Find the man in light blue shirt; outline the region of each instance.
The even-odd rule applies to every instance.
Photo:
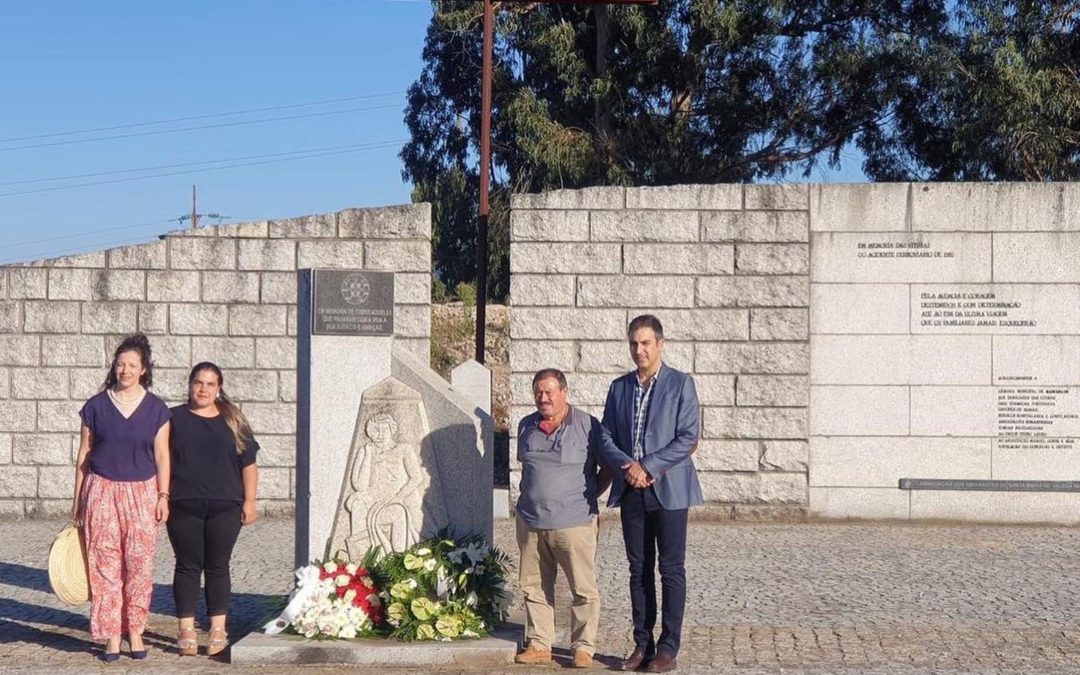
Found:
[[[597,446],[600,424],[596,418],[568,404],[568,389],[565,375],[557,369],[543,369],[533,377],[533,392],[537,410],[521,420],[518,430],[518,457],[522,467],[520,494],[516,508],[516,534],[520,551],[519,580],[525,598],[527,648],[514,659],[518,664],[550,664],[554,629],[554,587],[558,569],[562,569],[573,595],[571,610],[571,636],[574,667],[585,668],[592,665],[600,613],[599,597],[595,573],[595,556],[598,528],[597,494],[604,486],[598,484]]]

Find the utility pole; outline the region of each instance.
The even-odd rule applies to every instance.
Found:
[[[178,223],[183,224],[187,221],[191,221],[193,228],[198,228],[199,218],[209,218],[217,220],[219,222],[223,219],[230,218],[230,216],[224,215],[217,213],[199,214],[197,208],[197,195],[196,186],[192,185],[192,200],[191,213],[179,217],[175,219]]]
[[[490,168],[491,159],[490,151],[493,63],[493,25],[494,15],[493,0],[484,0],[484,25],[482,71],[481,155],[479,171],[480,187],[478,223],[477,299],[476,312],[476,362],[485,363],[486,314],[488,259]]]
[[[191,219],[193,228],[197,228],[199,215],[197,212],[196,202],[197,198],[196,191],[196,185],[192,184],[192,208]]]
[[[483,27],[481,126],[479,179],[480,187],[477,238],[477,289],[476,344],[475,359],[482,365],[485,361],[486,317],[486,302],[488,267],[489,202],[491,153],[490,146],[492,105],[494,0],[484,0]],[[599,53],[603,48],[606,52],[609,28],[608,17],[604,6],[604,11],[597,16],[597,71],[602,72],[606,67],[606,54]],[[595,5],[632,4],[655,5],[659,0],[581,0],[580,4]],[[598,121],[606,123],[606,116],[598,109],[597,114]],[[539,0],[547,4],[556,4],[567,0]]]

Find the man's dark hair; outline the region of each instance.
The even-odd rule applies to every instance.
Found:
[[[660,321],[656,316],[649,314],[644,314],[636,317],[630,322],[627,331],[628,338],[632,336],[637,330],[644,328],[650,328],[654,333],[657,340],[664,339],[663,327]]]
[[[547,368],[537,371],[532,380],[532,386],[534,390],[538,383],[546,379],[554,379],[558,382],[560,390],[565,390],[568,385],[565,375],[561,370],[554,368]]]

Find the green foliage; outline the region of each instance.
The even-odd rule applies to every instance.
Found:
[[[508,193],[591,186],[765,181],[810,174],[819,163],[838,168],[843,148],[858,147],[865,155],[864,171],[874,180],[1075,180],[1080,172],[1080,15],[1075,2],[994,0],[666,0],[654,6],[515,3],[499,5],[496,23],[489,293],[500,298],[508,292]],[[406,118],[412,140],[402,149],[403,177],[415,184],[414,199],[433,202],[436,269],[450,288],[474,278],[480,116],[481,12],[479,4],[435,0],[423,52],[424,70],[409,91]]]
[[[449,293],[445,283],[436,276],[432,275],[431,298],[433,304],[445,304],[449,299]]]
[[[463,304],[467,308],[476,306],[477,300],[477,292],[475,283],[459,282],[453,292]]]
[[[951,21],[938,24],[926,46],[924,57],[904,63],[904,78],[895,77],[883,92],[883,103],[892,123],[867,131],[859,143],[866,149],[868,176],[880,180],[1076,180],[1080,174],[1080,10],[1074,2],[1016,2],[1012,0],[967,0],[956,3]]]
[[[452,313],[446,315],[439,321],[433,321],[430,345],[430,361],[432,368],[449,380],[450,371],[461,363],[462,359],[456,349],[465,344],[469,344],[475,333],[475,312],[469,308],[462,306],[453,309]]]
[[[496,20],[489,293],[500,298],[508,291],[508,193],[590,186],[728,182],[777,179],[822,161],[838,164],[840,149],[864,129],[882,123],[883,67],[909,57],[912,42],[895,36],[916,35],[944,20],[943,0],[863,0],[856,2],[813,0],[666,0],[656,5],[500,4]],[[449,287],[474,279],[480,116],[481,10],[478,4],[436,0],[423,51],[424,70],[409,90],[406,117],[412,140],[402,149],[403,177],[415,184],[414,199],[433,202],[436,269]]]
[[[423,541],[402,552],[387,554],[369,569],[382,593],[391,637],[403,640],[445,640],[485,636],[493,625],[504,620],[510,599],[504,587],[509,557],[497,549],[488,546],[481,536],[455,540],[446,532],[441,532],[434,539]]]

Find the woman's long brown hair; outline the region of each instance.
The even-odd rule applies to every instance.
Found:
[[[196,375],[201,371],[208,370],[212,372],[217,376],[219,384],[219,392],[216,404],[225,422],[233,434],[237,453],[242,454],[246,448],[247,441],[254,436],[250,424],[237,405],[230,400],[224,389],[224,379],[221,369],[215,364],[211,362],[200,362],[193,367],[189,377],[189,407],[193,404],[190,395],[190,386],[195,380]]]

